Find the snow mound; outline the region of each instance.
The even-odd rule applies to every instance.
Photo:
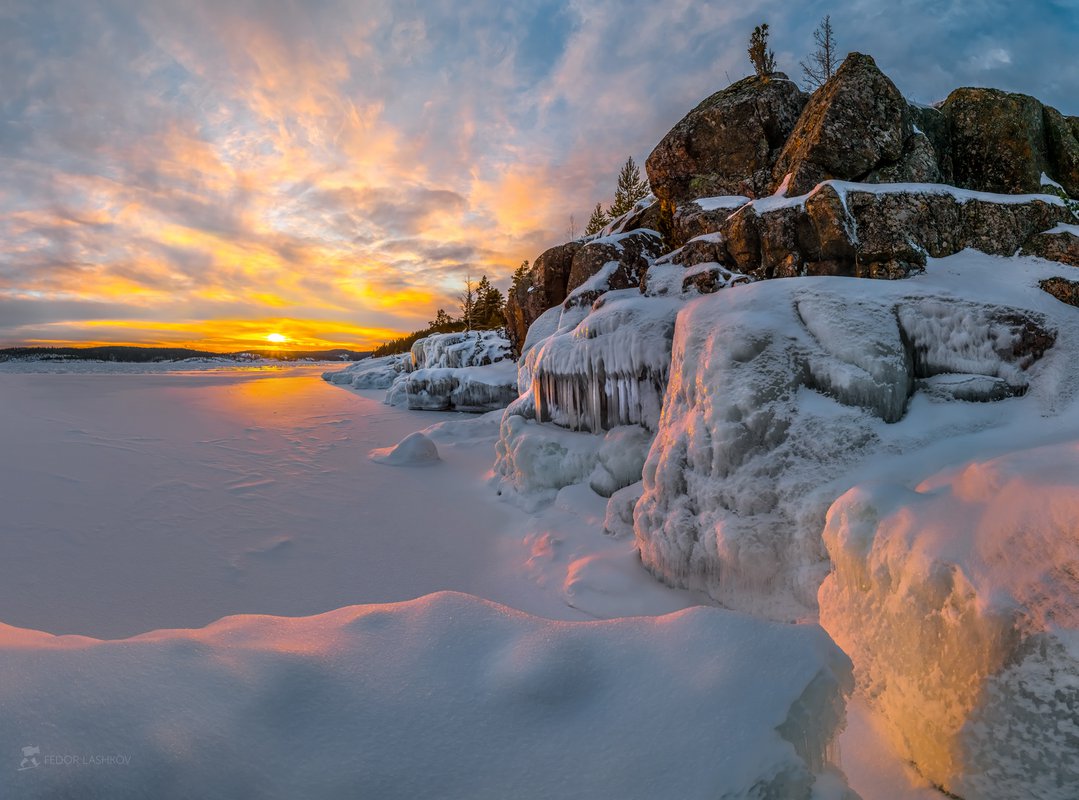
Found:
[[[571,624],[536,618],[467,595],[440,593],[405,603],[349,607],[310,618],[231,616],[200,630],[158,631],[126,640],[102,641],[0,627],[1,701],[4,711],[0,750],[16,755],[29,746],[39,767],[10,771],[5,786],[20,797],[115,797],[418,798],[777,798],[831,800],[848,797],[842,776],[829,765],[829,748],[843,721],[843,697],[851,685],[849,662],[817,625],[780,625],[713,608],[696,608],[662,617]],[[67,756],[121,758],[112,764],[64,766]]]
[[[1079,440],[1068,444],[1032,449],[950,470],[923,482],[913,491],[894,485],[861,486],[846,493],[830,508],[824,539],[836,568],[820,591],[821,622],[854,660],[861,690],[888,723],[891,742],[931,780],[967,800],[1008,800],[1035,797],[1051,800],[1079,797]]]
[[[407,436],[396,445],[392,447],[374,449],[369,453],[369,457],[372,461],[393,466],[425,466],[437,463],[440,459],[436,444],[422,432],[416,432]]]
[[[635,531],[644,564],[666,583],[704,591],[726,605],[782,619],[797,619],[812,611],[829,562],[820,537],[828,505],[872,468],[897,468],[900,458],[928,458],[946,440],[1002,427],[1024,416],[1038,418],[1061,412],[1077,389],[1068,364],[1079,356],[1079,332],[1073,310],[1053,308],[1034,287],[1044,268],[1031,259],[1002,259],[970,253],[930,262],[927,275],[899,282],[817,277],[765,281],[731,288],[690,302],[678,316],[669,385],[658,432],[643,472],[644,493],[635,510]],[[956,455],[936,452],[936,470]]]

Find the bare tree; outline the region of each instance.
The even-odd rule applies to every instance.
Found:
[[[568,226],[569,240],[572,241],[576,240],[577,236],[577,228],[576,224],[575,215],[571,213],[569,216]]]
[[[767,77],[776,71],[775,53],[768,47],[769,26],[766,22],[760,25],[756,26],[751,36],[748,51],[749,56],[758,77]]]
[[[462,321],[465,323],[467,332],[472,330],[476,298],[476,287],[469,273],[466,278],[464,291],[459,294],[458,297],[462,314]]]
[[[835,74],[839,61],[833,29],[830,22],[830,15],[826,15],[815,30],[813,36],[817,48],[807,61],[801,61],[801,66],[805,79],[805,86],[809,91],[820,87]]]

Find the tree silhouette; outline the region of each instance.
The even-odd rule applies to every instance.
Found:
[[[830,22],[830,15],[826,15],[813,33],[816,48],[808,60],[800,63],[805,79],[805,88],[812,90],[820,87],[835,74],[839,61],[836,49],[836,43],[832,26]]]
[[[768,46],[769,27],[767,23],[756,26],[751,35],[748,54],[758,77],[766,77],[776,72],[776,65],[774,53]]]

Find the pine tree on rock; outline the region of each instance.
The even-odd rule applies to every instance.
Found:
[[[629,157],[619,173],[614,202],[607,213],[611,219],[616,219],[634,208],[636,202],[647,195],[649,191],[647,182],[641,179],[640,172],[632,157]]]
[[[820,87],[834,75],[839,65],[839,61],[833,29],[830,22],[830,15],[826,15],[814,32],[813,36],[817,48],[807,61],[800,62],[805,80],[805,88],[810,91]]]
[[[758,77],[768,77],[776,71],[776,64],[774,52],[768,46],[769,27],[767,23],[756,26],[751,35],[748,54]]]
[[[598,233],[611,221],[610,218],[603,209],[602,204],[597,203],[587,224],[585,231],[585,235],[592,235]]]

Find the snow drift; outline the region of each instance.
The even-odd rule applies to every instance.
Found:
[[[851,797],[829,760],[829,747],[843,719],[843,696],[851,686],[849,662],[816,625],[787,626],[703,606],[660,618],[626,618],[609,622],[569,623],[539,619],[466,595],[443,593],[400,604],[350,607],[308,618],[246,616],[228,617],[200,630],[158,631],[118,642],[64,637],[0,626],[1,701],[5,710],[0,749],[14,756],[29,746],[36,767],[10,771],[5,785],[21,797],[80,797],[448,798],[700,798],[821,800]],[[65,758],[118,757],[118,762],[87,766],[65,765]],[[78,693],[56,690],[78,685]]]
[[[850,490],[830,508],[824,539],[836,568],[820,591],[821,622],[854,660],[861,689],[888,724],[893,744],[935,783],[968,800],[1064,799],[1079,796],[1079,441],[973,462],[926,480],[912,490],[884,483]]]

